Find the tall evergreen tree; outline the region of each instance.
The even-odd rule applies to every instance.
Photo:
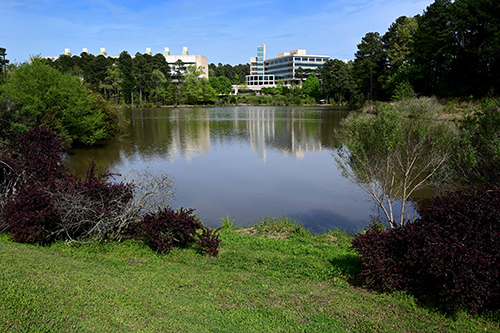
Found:
[[[355,53],[354,68],[354,73],[359,88],[368,100],[383,98],[382,91],[382,84],[380,79],[382,76],[386,66],[386,54],[384,51],[382,39],[378,32],[368,32],[362,39],[361,43],[357,46],[359,50]]]
[[[416,73],[415,79],[416,85],[416,90],[428,95],[435,94],[439,96],[447,94],[451,68],[453,58],[452,35],[452,30],[451,23],[453,19],[450,9],[452,4],[451,0],[437,0],[428,7],[419,21],[419,28],[415,37],[415,52],[414,57]]]
[[[117,62],[119,68],[122,74],[121,89],[124,93],[124,99],[126,103],[133,103],[133,93],[135,88],[137,84],[135,76],[134,77],[133,59],[127,51],[123,51],[120,55]]]

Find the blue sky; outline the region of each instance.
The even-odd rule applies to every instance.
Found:
[[[207,56],[210,63],[237,64],[249,62],[249,58],[256,55],[256,47],[265,43],[267,47],[266,58],[274,58],[278,53],[299,49],[306,49],[308,54],[325,55],[341,59],[353,59],[361,38],[368,32],[375,31],[385,33],[392,22],[402,15],[411,16],[422,14],[426,7],[435,1],[428,0],[362,0],[358,1],[336,0],[307,1],[303,0],[264,0],[242,1],[215,0],[209,1],[187,0],[24,0],[1,0],[0,11],[0,20],[3,24],[0,34],[0,47],[7,48],[7,58],[14,62],[26,62],[31,55],[52,56],[60,55],[68,47],[73,54],[79,55],[84,47],[92,54],[98,54],[101,47],[105,47],[109,55],[117,55],[124,50],[132,54],[145,52],[149,46],[154,54],[162,53],[165,47],[169,47],[172,54],[180,54],[183,46],[187,46],[190,54],[201,54]]]

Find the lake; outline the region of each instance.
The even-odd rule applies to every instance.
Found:
[[[359,231],[367,224],[374,213],[374,206],[366,193],[340,175],[333,157],[336,143],[334,131],[350,111],[329,107],[193,107],[181,108],[123,109],[130,122],[130,131],[128,136],[118,140],[102,142],[90,148],[71,150],[65,162],[75,173],[82,173],[94,158],[97,165],[114,173],[125,175],[134,169],[169,173],[175,179],[177,196],[173,208],[192,207],[206,226],[215,227],[220,226],[220,218],[232,217],[238,226],[250,225],[267,216],[293,218],[315,232],[323,232],[337,227],[348,231]]]

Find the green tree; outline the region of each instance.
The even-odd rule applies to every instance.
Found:
[[[364,94],[366,99],[371,100],[381,98],[382,85],[379,79],[383,74],[385,69],[386,57],[383,47],[382,38],[378,32],[368,32],[362,39],[361,43],[357,45],[358,50],[355,54],[354,67],[354,72],[358,87]]]
[[[327,101],[336,97],[339,102],[339,106],[343,102],[345,94],[352,91],[355,86],[351,71],[350,65],[338,59],[329,59],[324,65],[319,68],[319,73],[321,81],[321,90],[322,96],[325,96]]]
[[[184,74],[186,70],[186,68],[184,62],[180,59],[178,59],[174,64],[174,69],[175,71],[173,79],[175,80],[177,89],[177,99],[178,99],[177,103],[180,104],[181,102],[181,98],[182,94],[181,87],[184,81]]]
[[[310,97],[314,98],[315,100],[319,99],[320,93],[320,85],[319,80],[315,74],[316,73],[312,73],[302,84],[302,94],[305,98]]]
[[[414,52],[414,41],[415,35],[418,29],[418,20],[414,17],[401,16],[392,24],[382,38],[383,43],[387,53],[388,63],[388,69],[394,72],[398,68],[402,65],[409,62]]]
[[[459,137],[458,144],[453,146],[455,163],[456,170],[461,181],[470,182],[482,182],[486,181],[496,186],[500,186],[500,99],[486,98],[479,109],[474,112],[467,112],[459,126]]]
[[[9,124],[8,132],[24,132],[35,126],[44,126],[61,135],[69,142],[92,144],[97,140],[107,138],[111,134],[108,130],[115,126],[107,126],[113,123],[117,124],[121,122],[121,114],[109,112],[101,107],[97,107],[100,96],[87,90],[80,79],[71,75],[62,73],[47,65],[46,59],[32,58],[30,63],[25,63],[21,65],[11,74],[8,82],[1,87],[1,103],[9,106],[2,111],[1,119]]]
[[[118,67],[122,73],[121,82],[121,89],[124,93],[124,98],[126,103],[133,103],[133,92],[137,84],[136,79],[134,75],[133,60],[129,53],[126,51],[122,51],[117,61]]]
[[[118,103],[120,95],[120,85],[121,73],[118,67],[113,65],[107,68],[106,73],[104,80],[100,83],[99,88],[104,91],[104,95],[106,99],[111,98],[117,103]]]
[[[137,87],[139,92],[140,104],[141,108],[143,105],[143,94],[148,94],[152,84],[151,80],[153,69],[151,65],[151,55],[147,54],[141,54],[137,52],[133,60],[133,74],[137,83]]]
[[[453,57],[452,25],[453,19],[450,7],[452,4],[451,0],[435,0],[426,10],[418,23],[419,27],[415,36],[414,47],[415,79],[417,90],[427,95],[435,94],[442,97],[448,89],[447,85],[449,78]]]
[[[6,52],[6,48],[0,48],[0,70],[3,75],[2,75],[5,80],[7,79],[7,75],[6,68],[9,61],[6,57],[7,53]]]
[[[170,105],[175,105],[177,102],[178,101],[177,94],[178,89],[177,88],[174,84],[171,83],[167,85],[165,93],[165,104]]]
[[[500,92],[500,81],[498,73],[500,73],[500,33],[500,7],[497,0],[460,0],[454,2],[450,7],[452,22],[451,30],[453,56],[452,60],[449,87],[450,94],[454,96],[485,96],[492,88]]]
[[[223,76],[219,77],[211,77],[209,78],[209,82],[213,89],[220,95],[230,95],[232,91],[232,86],[231,82],[227,77]]]
[[[166,88],[166,87],[168,83],[167,79],[162,71],[158,69],[154,69],[152,73],[152,81],[154,82],[155,88],[154,94],[155,98],[155,104],[158,104],[158,96],[163,102],[164,103],[165,102]]]
[[[411,195],[420,189],[445,180],[444,176],[447,170],[450,153],[449,144],[455,139],[448,124],[434,121],[442,108],[436,100],[429,98],[419,99],[404,100],[394,104],[383,104],[379,115],[374,115],[363,113],[354,113],[341,122],[341,128],[337,133],[341,145],[335,156],[339,168],[344,176],[359,186],[369,194],[375,203],[384,213],[391,228],[405,224],[406,205]],[[401,203],[400,218],[397,222],[394,216],[394,204],[397,200]]]
[[[411,69],[411,60],[414,55],[414,43],[415,35],[418,29],[418,22],[416,18],[412,17],[401,16],[392,24],[382,38],[387,55],[388,62],[384,80],[384,84],[383,89],[387,91],[389,95],[394,93],[394,91],[398,85],[403,84],[409,85],[412,78]]]
[[[211,86],[206,78],[199,78],[203,73],[203,68],[201,67],[198,68],[194,65],[188,66],[186,74],[184,76],[184,81],[182,84],[182,96],[187,104],[197,104],[201,102],[205,103],[217,100],[217,93]]]

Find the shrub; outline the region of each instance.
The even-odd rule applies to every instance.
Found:
[[[53,204],[53,199],[44,189],[41,184],[36,184],[23,189],[16,195],[15,199],[8,202],[2,209],[2,219],[6,225],[13,241],[34,244],[48,244],[54,237],[53,232],[61,222],[59,214],[55,210]]]
[[[217,232],[221,229],[212,229],[204,227],[201,231],[197,236],[198,239],[196,243],[200,248],[202,252],[209,256],[217,256],[219,249],[219,245],[221,241]]]
[[[408,252],[409,240],[404,237],[404,228],[397,228],[384,231],[376,230],[369,230],[364,234],[358,234],[353,240],[352,247],[360,254],[363,270],[357,275],[361,282],[369,287],[382,291],[406,290],[410,283],[408,273],[404,270],[409,268],[405,264],[405,256]]]
[[[23,188],[6,203],[2,212],[2,218],[6,230],[11,233],[11,239],[18,242],[47,244],[56,239],[67,240],[75,240],[83,238],[103,239],[108,238],[119,239],[136,217],[136,210],[127,215],[127,209],[133,197],[131,185],[120,183],[116,184],[107,182],[109,174],[103,174],[97,175],[92,164],[85,180],[67,176],[62,179],[36,183],[34,185]]]
[[[25,187],[58,179],[68,178],[69,172],[61,163],[62,159],[62,153],[67,146],[65,142],[61,137],[44,127],[35,127],[29,131],[20,135],[11,143],[10,147],[4,149],[0,157],[0,210],[12,198],[13,194]],[[2,227],[6,227],[3,223]]]
[[[500,127],[500,100],[485,99],[482,104],[480,109],[470,114],[466,114],[459,127],[459,131],[460,135],[454,151],[454,160],[457,171],[462,178],[473,181],[486,181],[494,184],[500,187],[500,134],[498,130]]]
[[[168,252],[174,247],[185,247],[189,244],[196,243],[206,254],[215,255],[218,253],[218,248],[220,241],[217,234],[217,230],[210,230],[201,224],[192,213],[194,209],[187,209],[181,208],[175,212],[172,208],[168,207],[158,212],[146,215],[142,221],[140,228],[140,233],[152,249],[159,252]]]
[[[474,312],[487,308],[498,308],[500,296],[500,234],[500,191],[485,186],[452,193],[445,197],[437,198],[428,206],[419,212],[421,217],[415,222],[399,228],[382,232],[368,232],[364,235],[358,235],[353,242],[353,246],[361,256],[363,270],[359,275],[368,286],[383,290],[408,290],[421,297],[434,297],[448,308],[466,308]]]
[[[86,144],[93,144],[96,140],[108,138],[121,132],[120,125],[123,121],[123,115],[119,112],[114,112],[102,103],[102,99],[85,87],[80,78],[69,74],[64,74],[46,64],[46,60],[34,56],[29,63],[20,64],[11,74],[8,81],[0,87],[0,102],[9,105],[9,114],[10,130],[22,132],[34,127],[44,125],[53,131],[61,135],[68,143]]]
[[[61,154],[66,145],[63,139],[58,135],[43,127],[35,127],[12,143],[10,156],[2,156],[0,161],[2,218],[1,228],[11,233],[11,239],[20,242],[46,244],[56,239],[103,238],[118,238],[136,218],[140,209],[134,206],[132,200],[134,196],[132,184],[112,183],[107,180],[113,175],[107,173],[97,174],[94,163],[89,167],[85,180],[75,177],[61,164],[62,158]]]
[[[63,181],[57,182],[45,190],[54,197],[54,207],[61,217],[61,223],[54,232],[62,239],[76,240],[83,238],[100,240],[106,238],[120,240],[132,225],[137,222],[139,209],[133,205],[133,185],[125,183],[113,183],[108,181],[113,175],[109,173],[97,173],[93,161],[87,172],[85,180],[81,180],[75,177],[68,177]]]
[[[66,142],[59,136],[45,127],[35,127],[29,131],[20,135],[11,145],[11,157],[4,156],[3,160],[12,167],[12,172],[8,175],[12,179],[22,176],[23,183],[44,182],[53,179],[61,179],[66,177],[70,172],[61,164],[63,151],[67,148]]]

